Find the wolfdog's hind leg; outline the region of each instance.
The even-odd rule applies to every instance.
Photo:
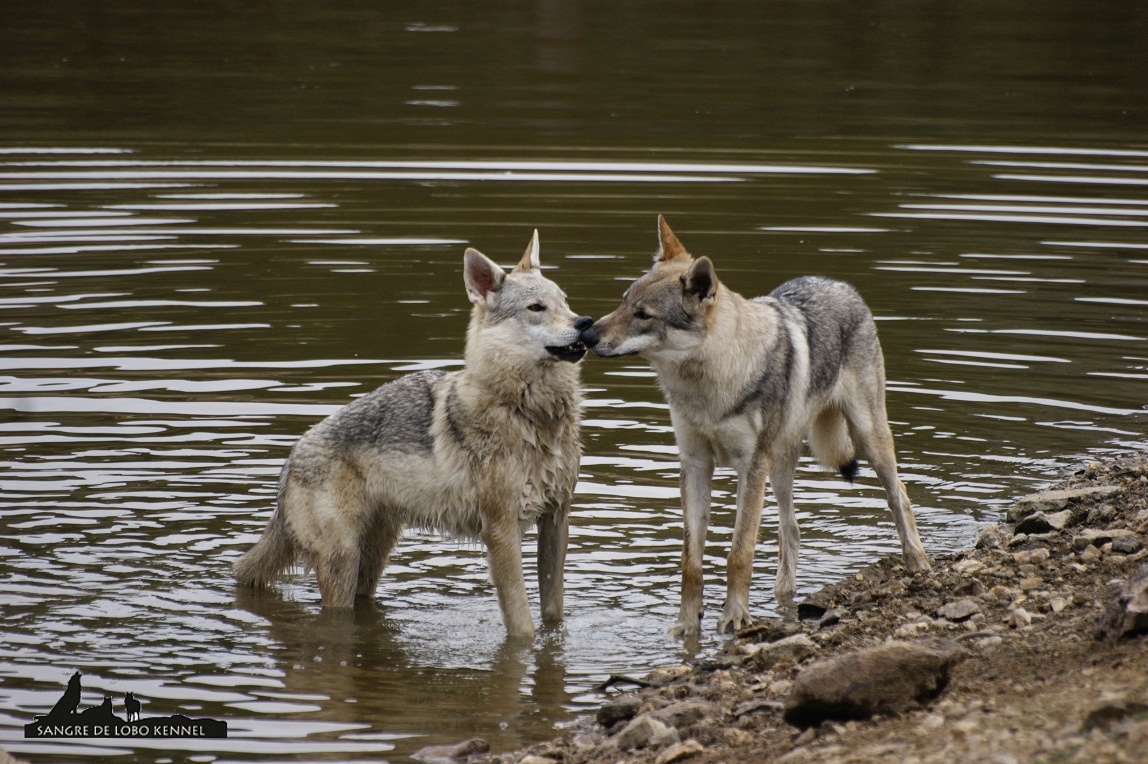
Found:
[[[922,544],[912,508],[905,488],[898,476],[895,448],[892,434],[882,402],[874,405],[872,410],[861,416],[850,416],[851,429],[858,440],[858,446],[875,470],[886,493],[888,503],[901,544],[903,560],[909,570],[927,571],[931,568]]]
[[[778,547],[779,553],[774,591],[777,603],[784,606],[792,602],[795,592],[795,581],[800,542],[800,533],[797,522],[793,502],[793,485],[795,472],[800,455],[796,449],[787,449],[773,455],[769,467],[770,482],[778,510]]]
[[[315,566],[323,607],[348,608],[353,606],[359,567],[359,553],[356,545],[338,549],[315,561]]]
[[[355,591],[356,597],[369,597],[373,595],[383,571],[389,559],[390,554],[397,543],[402,531],[402,527],[387,509],[379,509],[376,519],[362,539],[359,551],[358,573]]]

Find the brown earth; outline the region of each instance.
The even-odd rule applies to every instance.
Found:
[[[518,752],[486,755],[473,761],[509,764],[565,764],[766,762],[944,762],[1148,762],[1148,638],[1143,633],[1114,637],[1108,607],[1148,556],[1148,457],[1142,454],[1088,465],[1048,492],[1018,500],[1002,525],[985,528],[973,550],[934,558],[931,573],[909,573],[895,560],[885,560],[808,598],[801,606],[802,621],[766,621],[731,638],[718,655],[690,665],[657,669],[642,679],[651,686],[611,696],[596,715],[559,738]],[[801,730],[782,717],[800,675],[814,663],[892,642],[926,645],[941,644],[963,656],[940,677],[906,677],[941,692],[931,699],[906,698],[907,708],[878,707],[879,714],[866,719],[828,721]],[[1110,625],[1101,639],[1096,633],[1106,617]]]

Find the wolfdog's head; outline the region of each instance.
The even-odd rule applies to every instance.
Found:
[[[509,273],[474,248],[467,248],[464,257],[464,277],[467,293],[474,306],[468,337],[468,349],[479,345],[487,351],[518,357],[529,363],[549,361],[578,362],[587,350],[580,337],[581,332],[593,323],[591,317],[579,317],[569,309],[565,292],[541,273],[538,234],[535,230],[530,243],[517,266]]]
[[[622,302],[614,311],[600,319],[583,333],[583,342],[600,356],[609,357],[638,354],[651,360],[679,353],[687,353],[703,341],[706,335],[707,315],[717,299],[719,284],[710,260],[705,257],[694,260],[659,214],[659,250],[652,269],[635,281],[623,295]]]

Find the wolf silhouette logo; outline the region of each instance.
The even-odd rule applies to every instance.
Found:
[[[70,679],[65,693],[57,702],[47,716],[48,719],[62,719],[74,714],[81,698],[81,673],[77,670]]]
[[[227,738],[227,722],[211,719],[194,719],[178,714],[172,716],[140,719],[141,702],[131,692],[127,692],[123,702],[127,719],[115,716],[112,696],[103,696],[102,704],[77,712],[82,697],[81,674],[77,670],[70,679],[63,695],[46,715],[37,717],[33,723],[25,725],[25,738],[127,738],[134,737],[157,738]]]
[[[135,698],[133,693],[129,691],[126,695],[124,703],[127,721],[138,721],[140,717],[140,711],[141,705],[139,701]]]

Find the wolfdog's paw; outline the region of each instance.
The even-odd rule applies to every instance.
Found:
[[[683,640],[688,639],[697,639],[700,635],[700,617],[692,619],[679,617],[679,619],[669,630],[672,637]]]
[[[717,629],[718,633],[734,633],[753,624],[754,620],[744,605],[732,605],[727,603],[719,620]]]

